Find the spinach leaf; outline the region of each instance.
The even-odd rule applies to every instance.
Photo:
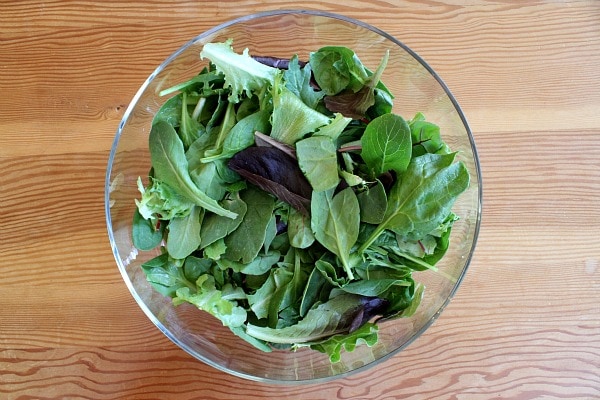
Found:
[[[251,263],[257,256],[264,243],[266,234],[266,230],[272,215],[275,203],[273,197],[263,191],[253,187],[250,187],[240,193],[241,200],[247,205],[247,211],[242,221],[235,230],[225,237],[225,244],[227,245],[226,258],[233,261],[240,261],[244,263]]]
[[[168,99],[160,108],[153,118],[152,125],[156,124],[159,121],[164,121],[176,128],[180,126],[183,94],[180,93]]]
[[[315,191],[322,191],[331,189],[337,186],[339,182],[337,158],[337,153],[336,148],[333,142],[329,137],[321,136],[313,136],[296,142],[296,152],[299,166]]]
[[[132,229],[132,240],[135,247],[140,250],[149,250],[153,249],[161,243],[164,231],[164,224],[158,224],[160,225],[158,229],[156,227],[151,221],[143,218],[138,209],[134,210]]]
[[[174,128],[168,123],[163,121],[159,121],[152,127],[149,139],[151,160],[156,178],[170,186],[180,194],[195,204],[215,213],[232,218],[236,217],[235,213],[230,212],[219,205],[216,200],[209,197],[203,192],[199,190],[190,177],[188,170],[188,164],[186,159],[183,145]]]
[[[360,211],[358,201],[354,193],[351,188],[347,188],[333,196],[333,190],[318,192],[313,192],[311,204],[311,227],[317,241],[330,251],[338,256],[341,261],[347,276],[351,281],[354,277],[349,260],[350,250],[357,240],[360,224]]]
[[[411,133],[409,126],[403,118],[395,114],[385,114],[369,122],[361,139],[362,148],[361,155],[367,166],[373,170],[376,176],[380,175],[389,170],[392,170],[399,174],[405,171],[411,159],[412,150]]]
[[[398,234],[418,239],[437,228],[447,217],[451,213],[451,208],[458,195],[464,191],[469,186],[469,173],[462,162],[454,163],[455,154],[438,155],[434,154],[426,154],[412,159],[407,170],[396,183],[389,194],[387,210],[383,220],[359,249],[360,254],[386,229],[392,230]]]
[[[360,210],[360,217],[362,222],[373,224],[378,224],[383,221],[387,207],[387,195],[384,186],[378,179],[373,186],[357,194],[357,198],[359,202]]]
[[[315,240],[315,238],[311,229],[311,223],[309,217],[292,208],[289,209],[287,230],[289,238],[290,245],[296,248],[307,248],[313,244]]]
[[[355,92],[361,89],[368,78],[368,74],[362,63],[350,48],[339,46],[326,46],[310,54],[309,58],[309,62],[313,70],[313,74],[316,81],[320,88],[324,91],[326,95],[332,96],[347,88]]]
[[[197,140],[200,135],[204,133],[204,127],[195,119],[190,116],[188,109],[188,96],[184,91],[182,94],[181,114],[180,125],[178,133],[182,141],[185,150],[187,150],[195,140]]]
[[[300,305],[299,312],[300,317],[304,317],[313,306],[320,301],[325,301],[329,298],[330,286],[323,274],[317,268],[313,268],[309,275],[308,280],[305,286]]]
[[[168,223],[167,250],[170,256],[176,259],[184,259],[198,248],[201,242],[200,238],[201,220],[204,214],[200,207],[194,206],[190,214],[184,217],[174,218]]]
[[[203,248],[218,240],[223,238],[235,230],[241,223],[247,211],[247,204],[240,198],[239,193],[234,193],[231,198],[223,200],[223,206],[230,211],[235,213],[237,217],[233,219],[210,213],[205,215],[200,232],[201,241],[200,248]]]
[[[250,307],[258,319],[264,319],[270,317],[271,304],[273,298],[278,292],[278,290],[288,284],[293,279],[293,272],[290,271],[284,268],[279,267],[271,270],[268,278],[260,288],[253,294],[247,296]],[[270,318],[274,318],[276,324],[277,314]]]

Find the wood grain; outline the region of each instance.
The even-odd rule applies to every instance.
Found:
[[[264,10],[298,8],[298,3],[287,0],[197,2],[191,1],[51,1],[0,1],[0,218],[3,226],[0,244],[0,398],[5,399],[400,399],[578,399],[600,399],[600,83],[600,3],[596,1],[420,0],[356,1],[305,1],[301,7],[343,13],[381,28],[409,45],[438,72],[461,104],[474,133],[483,172],[484,212],[477,250],[464,281],[455,298],[431,328],[404,351],[371,369],[331,383],[295,386],[266,385],[227,375],[192,358],[173,344],[147,319],[124,285],[110,250],[104,219],[104,179],[108,154],[120,119],[139,86],[164,58],[198,33],[235,17]]]

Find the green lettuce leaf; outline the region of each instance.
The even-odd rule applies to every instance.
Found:
[[[262,64],[250,57],[247,47],[242,54],[235,53],[232,46],[234,40],[230,39],[222,43],[209,43],[205,44],[200,54],[201,59],[208,58],[225,77],[225,87],[230,87],[231,93],[229,96],[229,101],[235,103],[239,101],[242,93],[249,97],[256,93],[273,84],[276,76],[280,73],[278,69]]]

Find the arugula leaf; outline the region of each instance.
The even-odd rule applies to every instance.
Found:
[[[190,214],[184,217],[174,218],[168,223],[167,250],[170,256],[176,259],[184,259],[198,248],[201,240],[200,236],[201,222],[204,213],[198,206],[194,206]]]
[[[222,292],[216,288],[214,276],[205,274],[200,276],[196,282],[197,292],[193,293],[189,287],[182,287],[176,291],[176,295],[173,299],[173,305],[179,305],[185,302],[190,303],[194,305],[201,310],[205,311],[218,318],[225,326],[232,327],[240,327],[245,323],[247,316],[246,310],[237,304],[237,302],[225,299]]]
[[[378,326],[372,323],[365,323],[358,329],[350,333],[334,335],[320,342],[305,344],[312,349],[329,355],[330,362],[335,363],[340,362],[342,349],[348,352],[354,351],[357,345],[364,344],[370,347],[374,346],[378,340]]]
[[[265,88],[273,84],[275,77],[279,74],[279,70],[262,64],[250,57],[248,49],[245,49],[242,54],[235,53],[232,47],[233,41],[230,39],[222,43],[209,43],[205,44],[200,54],[201,59],[208,58],[216,67],[217,71],[223,73],[225,80],[225,86],[230,88],[231,92],[229,96],[229,101],[237,104],[243,92],[249,98],[253,93],[260,92]]]
[[[336,148],[333,142],[329,137],[321,136],[313,136],[296,142],[296,153],[298,160],[298,165],[308,180],[315,191],[322,191],[334,188],[338,185],[340,179],[338,175],[337,153]]]
[[[251,263],[257,256],[264,243],[267,226],[271,218],[273,211],[275,202],[272,196],[261,190],[250,187],[240,193],[241,198],[247,206],[247,211],[242,221],[237,228],[224,238],[227,246],[225,257],[233,261],[241,261],[244,263]]]
[[[411,159],[412,150],[411,133],[409,126],[403,118],[395,114],[385,114],[369,122],[361,139],[362,148],[361,155],[367,166],[375,172],[375,176],[381,175],[389,170],[393,170],[397,173],[401,173],[405,171]]]
[[[351,281],[354,277],[349,260],[350,250],[355,243],[358,237],[360,222],[360,211],[358,201],[354,193],[351,188],[346,188],[333,197],[333,190],[318,192],[313,192],[311,204],[311,227],[317,241],[330,251],[338,256],[342,263],[345,271]]]
[[[182,142],[179,138],[174,128],[169,123],[162,121],[158,121],[152,128],[149,137],[151,160],[156,178],[170,186],[180,194],[195,204],[215,213],[232,218],[236,218],[236,214],[229,211],[220,206],[217,201],[209,197],[197,188],[189,175],[187,162]]]
[[[323,91],[317,91],[312,88],[310,83],[312,74],[311,65],[307,64],[303,67],[300,66],[297,54],[290,61],[287,70],[283,72],[284,76],[285,86],[294,94],[299,98],[309,107],[316,110],[319,103],[325,94]]]

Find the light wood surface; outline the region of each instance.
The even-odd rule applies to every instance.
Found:
[[[214,1],[5,1],[0,1],[0,253],[0,399],[426,399],[600,399],[600,1],[441,0],[437,1]],[[409,45],[439,73],[459,101],[471,125],[479,151],[484,185],[484,214],[478,246],[466,278],[453,301],[435,324],[406,350],[373,369],[321,385],[275,386],[252,382],[229,376],[193,359],[168,340],[144,315],[123,283],[110,250],[104,219],[103,190],[109,149],[122,114],[138,87],[162,60],[195,35],[219,23],[256,11],[299,7],[339,12],[377,26]]]

